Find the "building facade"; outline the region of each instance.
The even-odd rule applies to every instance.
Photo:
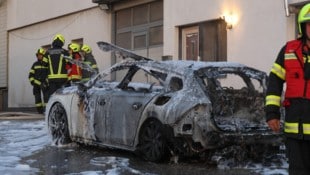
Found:
[[[109,53],[105,53],[99,50],[96,44],[97,40],[111,42],[142,55],[158,60],[173,59],[178,59],[204,61],[235,61],[269,72],[278,52],[287,40],[295,39],[297,35],[296,16],[299,8],[308,1],[302,0],[255,0],[251,1],[243,0],[191,0],[69,0],[64,1],[58,0],[49,1],[45,0],[0,0],[0,57],[0,96],[2,104],[7,104],[7,108],[23,108],[34,107],[34,99],[32,93],[32,88],[28,80],[28,73],[32,63],[36,60],[35,53],[39,47],[47,47],[51,44],[53,36],[58,33],[64,34],[66,40],[65,47],[72,41],[89,44],[92,48],[100,70],[104,69],[121,60]]]

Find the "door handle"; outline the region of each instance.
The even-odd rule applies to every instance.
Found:
[[[138,110],[142,105],[142,104],[138,102],[134,102],[136,103],[133,103],[132,107],[134,110]]]

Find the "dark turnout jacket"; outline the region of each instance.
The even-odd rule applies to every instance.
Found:
[[[60,47],[55,47],[48,49],[46,52],[46,58],[44,61],[46,64],[48,68],[48,81],[51,82],[64,82],[68,80],[68,76],[66,68],[66,66],[68,63],[66,59],[62,56],[69,56],[69,52],[64,49]]]
[[[34,62],[29,72],[28,78],[29,78],[30,83],[34,86],[41,86],[41,83],[45,81],[47,77],[48,72],[48,68],[44,62],[42,61],[36,60],[38,61]]]
[[[84,63],[88,64],[94,71],[95,72],[93,72],[89,70],[83,69],[82,72],[82,80],[89,80],[93,74],[97,74],[99,70],[98,71],[97,63],[94,57],[91,53],[86,53],[84,57]]]

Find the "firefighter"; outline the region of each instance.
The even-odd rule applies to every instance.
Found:
[[[84,69],[82,71],[82,81],[88,81],[92,76],[93,75],[97,74],[99,70],[97,66],[96,60],[95,59],[92,53],[92,50],[90,46],[86,44],[83,44],[82,49],[81,47],[81,52],[83,60],[83,62],[87,64],[93,69],[92,71]]]
[[[47,64],[48,68],[48,80],[49,86],[48,97],[49,97],[58,89],[67,84],[68,77],[66,66],[68,64],[69,64],[65,58],[62,56],[69,56],[68,51],[62,48],[64,46],[65,40],[64,36],[61,34],[56,34],[53,39],[52,44],[52,48],[51,48],[47,50],[44,62]]]
[[[68,81],[70,82],[74,82],[81,81],[82,77],[82,72],[81,68],[78,65],[74,64],[70,64],[72,65],[68,65]],[[80,45],[76,43],[70,43],[68,46],[69,53],[71,58],[77,61],[82,61],[81,58],[81,56],[79,52],[80,50]]]
[[[283,48],[280,51],[274,63],[269,76],[269,83],[267,88],[266,103],[266,118],[268,125],[273,131],[278,132],[280,131],[280,118],[281,96],[284,83],[286,83],[286,87],[284,97],[282,104],[285,109],[284,131],[286,138],[287,155],[289,162],[289,175],[303,175],[310,174],[310,3],[307,3],[300,11],[298,17],[298,25],[300,37],[298,39],[287,42]]]
[[[48,100],[48,95],[47,90],[48,87],[46,79],[47,78],[48,68],[44,62],[43,63],[43,59],[45,52],[46,51],[42,48],[39,48],[36,53],[37,61],[34,62],[29,72],[29,80],[30,82],[33,87],[33,94],[35,97],[35,105],[38,113],[43,114],[45,110],[45,106]],[[42,98],[42,94],[43,96],[43,101]]]

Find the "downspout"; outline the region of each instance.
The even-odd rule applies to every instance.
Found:
[[[288,0],[284,0],[284,3],[285,13],[288,18],[290,15],[288,4]]]

